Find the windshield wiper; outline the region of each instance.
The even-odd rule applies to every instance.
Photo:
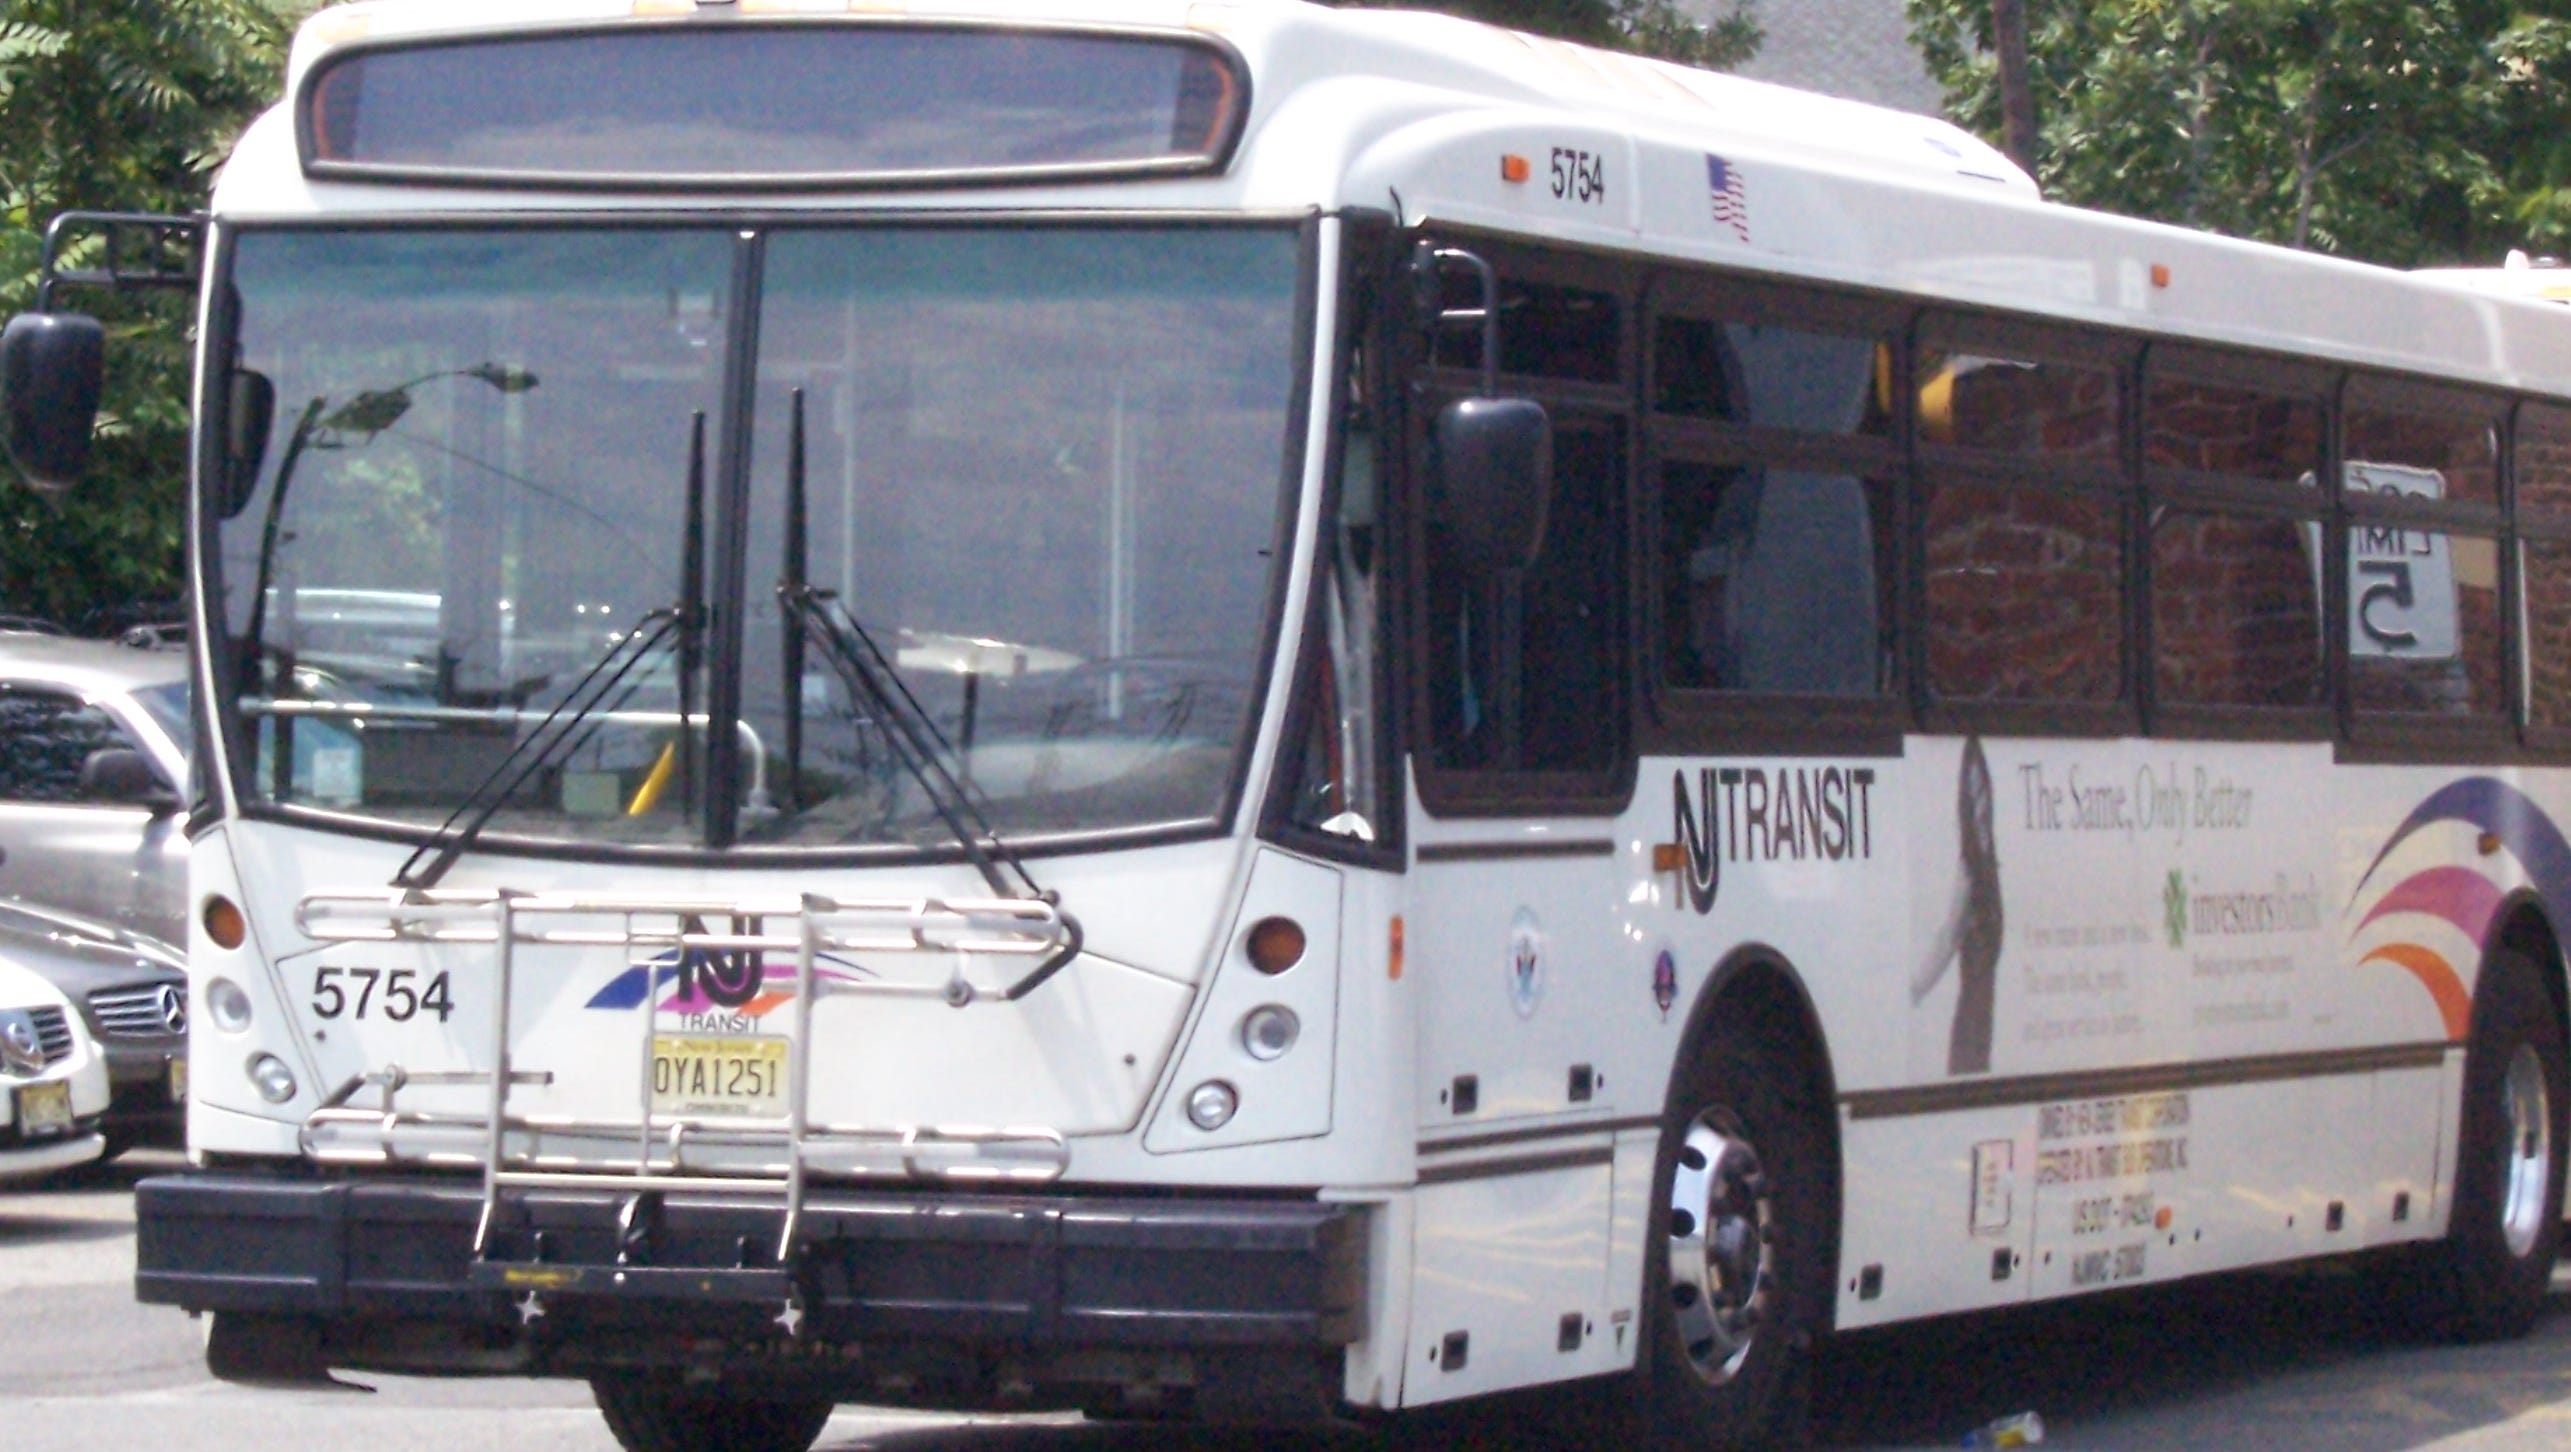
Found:
[[[997,897],[1039,900],[1055,907],[1065,935],[1063,945],[1003,996],[1013,1001],[1032,991],[1077,956],[1084,940],[1078,921],[1060,908],[1059,894],[1042,889],[998,832],[983,801],[948,763],[956,749],[911,691],[867,628],[834,592],[813,588],[808,579],[804,393],[799,388],[791,394],[784,570],[777,589],[785,621],[785,664],[789,667],[788,722],[793,723],[801,710],[799,671],[806,642],[815,643],[853,701],[864,701],[882,725],[890,753],[917,785],[954,842]],[[798,770],[799,734],[790,748],[790,772]]]
[[[499,811],[529,779],[587,737],[582,729],[621,688],[634,669],[665,641],[675,636],[679,671],[678,735],[673,746],[683,805],[693,799],[693,678],[706,614],[702,580],[704,543],[705,415],[694,414],[690,440],[680,601],[648,611],[603,653],[540,722],[509,751],[402,865],[392,879],[392,886],[417,890],[433,887],[470,847]]]

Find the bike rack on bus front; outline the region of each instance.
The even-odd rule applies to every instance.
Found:
[[[1038,1183],[1058,1178],[1068,1166],[1068,1146],[1059,1131],[1042,1127],[866,1126],[812,1122],[809,1104],[813,1005],[822,994],[938,1000],[959,1008],[1011,1001],[1058,965],[1077,932],[1052,903],[1040,899],[834,898],[823,896],[695,900],[481,890],[393,890],[311,893],[297,906],[297,926],[314,941],[491,945],[498,959],[489,1070],[416,1071],[392,1064],[347,1081],[304,1121],[299,1138],[306,1156],[326,1165],[479,1168],[485,1187],[473,1252],[483,1260],[506,1189],[588,1189],[773,1194],[784,1200],[777,1260],[791,1255],[811,1175]],[[652,1068],[657,992],[638,997],[641,1050],[640,1104],[633,1122],[509,1114],[512,1086],[553,1084],[556,1073],[513,1064],[510,1012],[520,947],[620,948],[670,954],[794,951],[797,963],[784,1119],[654,1113]],[[897,957],[927,953],[953,960],[942,980],[827,980],[815,972],[823,953]],[[397,1100],[406,1087],[489,1085],[488,1109],[481,1115],[406,1109]],[[977,985],[966,972],[973,958],[1039,959],[1036,969],[1007,987]],[[571,1150],[623,1144],[631,1156],[546,1153],[548,1142]],[[373,1107],[351,1102],[369,1087],[379,1092]],[[692,926],[716,921],[732,923],[732,932]]]

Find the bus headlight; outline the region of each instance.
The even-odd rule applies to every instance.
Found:
[[[262,1097],[271,1103],[284,1104],[293,1098],[297,1089],[296,1081],[287,1065],[273,1054],[262,1053],[253,1057],[246,1066],[248,1075]]]
[[[1286,1054],[1298,1041],[1300,1029],[1299,1017],[1285,1006],[1270,1004],[1253,1009],[1243,1020],[1240,1029],[1240,1039],[1245,1050],[1252,1058],[1265,1062],[1277,1060]]]
[[[1208,1132],[1221,1128],[1234,1116],[1238,1107],[1238,1093],[1230,1084],[1217,1080],[1201,1084],[1190,1092],[1187,1103],[1188,1118],[1197,1128]]]
[[[251,1000],[243,988],[228,978],[216,977],[207,983],[204,999],[207,1014],[217,1028],[230,1033],[241,1033],[251,1024],[253,1012]]]

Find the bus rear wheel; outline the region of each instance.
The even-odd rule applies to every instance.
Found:
[[[809,1452],[834,1410],[831,1402],[810,1397],[764,1398],[724,1389],[666,1385],[637,1376],[595,1377],[590,1382],[594,1398],[612,1434],[625,1452]]]
[[[2429,1330],[2457,1339],[2477,1341],[2517,1337],[2529,1330],[2545,1299],[2561,1235],[2566,1099],[2563,1032],[2535,962],[2513,951],[2495,950],[2487,959],[2477,992],[2466,1060],[2453,1208],[2448,1237],[2429,1253],[2421,1281]]]
[[[1663,1133],[1646,1270],[1646,1330],[1628,1404],[1643,1446],[1696,1451],[1794,1440],[1803,1423],[1804,1363],[1811,1337],[1826,1323],[1826,1136],[1803,1063],[1752,1021],[1719,1023],[1708,1033],[1674,1093]]]

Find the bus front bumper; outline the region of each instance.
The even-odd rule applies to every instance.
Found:
[[[141,1301],[238,1316],[289,1317],[315,1324],[463,1323],[533,1341],[716,1332],[845,1344],[966,1343],[1043,1350],[1260,1349],[1324,1351],[1356,1339],[1364,1296],[1364,1212],[1307,1198],[996,1194],[818,1189],[806,1196],[792,1257],[775,1262],[784,1213],[776,1198],[669,1193],[644,1200],[613,1189],[511,1193],[496,1218],[490,1258],[477,1262],[473,1243],[484,1200],[478,1181],[421,1177],[329,1180],[206,1170],[139,1183],[136,1293]]]

